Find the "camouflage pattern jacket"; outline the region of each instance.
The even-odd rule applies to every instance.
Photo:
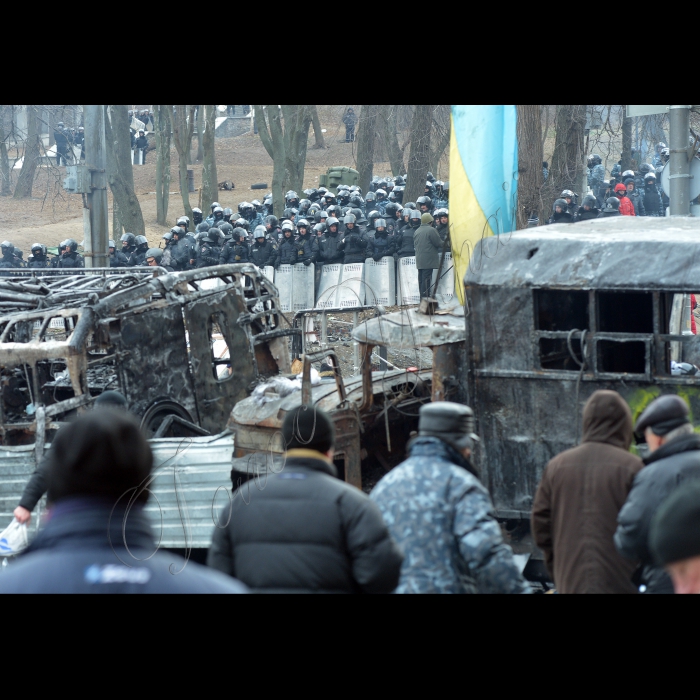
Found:
[[[400,582],[395,593],[472,593],[475,586],[480,593],[530,593],[531,589],[519,572],[510,549],[503,541],[500,528],[494,516],[489,494],[477,478],[467,471],[468,463],[451,447],[437,438],[424,437],[415,439],[410,449],[410,457],[382,478],[369,496],[380,509],[390,533],[404,553]]]

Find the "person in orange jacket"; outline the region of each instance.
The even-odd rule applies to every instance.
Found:
[[[619,198],[620,202],[619,213],[623,216],[636,216],[634,206],[630,199],[627,196],[627,189],[625,185],[619,182],[615,187],[615,195]]]

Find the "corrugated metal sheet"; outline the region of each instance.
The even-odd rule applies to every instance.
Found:
[[[9,525],[14,517],[13,512],[19,503],[20,498],[27,482],[35,469],[35,448],[33,444],[24,446],[0,446],[0,532]],[[39,527],[41,513],[45,508],[45,498],[43,498],[33,513],[29,531],[32,536]]]
[[[211,437],[158,439],[149,441],[154,454],[153,480],[149,487],[152,492],[145,511],[151,520],[156,541],[161,547],[184,548],[209,548],[219,511],[230,501],[224,488],[231,494],[232,488],[230,476],[233,452],[233,436],[230,432]]]
[[[184,548],[208,548],[215,527],[214,520],[229,501],[225,488],[231,494],[231,471],[233,451],[233,434],[229,432],[220,435],[194,438],[168,438],[149,441],[154,455],[153,479],[149,487],[151,491],[146,511],[152,523],[155,538],[161,547]],[[29,478],[35,469],[34,445],[15,447],[0,447],[0,531],[12,521],[14,511]],[[46,508],[44,498],[32,515],[30,530],[32,537],[38,527],[41,513]]]

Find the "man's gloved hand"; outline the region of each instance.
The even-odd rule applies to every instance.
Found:
[[[311,261],[309,259],[303,261],[303,264],[308,267],[309,265],[310,267]]]

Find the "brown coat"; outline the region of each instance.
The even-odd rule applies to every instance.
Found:
[[[632,414],[626,402],[615,391],[596,391],[584,407],[582,444],[555,457],[546,466],[533,504],[532,531],[537,545],[543,550],[547,567],[559,593],[635,593],[638,589],[630,582],[637,563],[623,558],[617,553],[613,540],[619,511],[625,502],[636,474],[643,466],[642,461],[628,452],[633,433]]]

